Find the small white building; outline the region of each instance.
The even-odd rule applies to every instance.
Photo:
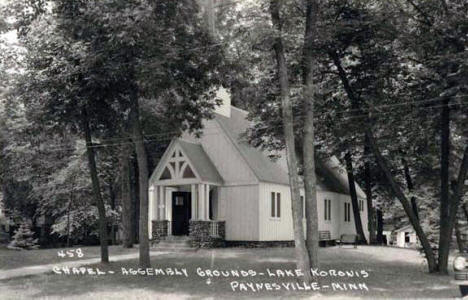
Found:
[[[293,228],[289,179],[285,155],[274,161],[265,153],[251,146],[242,139],[242,133],[252,124],[246,119],[247,112],[230,105],[229,94],[222,92],[217,95],[225,101],[217,110],[214,119],[204,121],[203,135],[198,138],[189,134],[172,140],[149,180],[149,197],[150,201],[149,220],[150,235],[156,240],[171,235],[190,235],[202,246],[210,246],[211,239],[221,239],[232,242],[248,242],[259,243],[284,242],[293,240]],[[322,240],[336,240],[343,234],[354,234],[355,228],[346,172],[339,164],[335,157],[326,162],[317,162],[319,231]],[[356,184],[359,200],[362,223],[367,237],[367,208],[365,194]]]
[[[393,235],[394,233],[396,243],[394,244],[398,247],[407,248],[415,248],[420,246],[419,241],[415,232],[412,226],[411,225],[407,225],[395,230],[394,229]]]

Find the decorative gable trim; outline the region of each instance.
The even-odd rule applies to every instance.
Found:
[[[197,171],[194,167],[188,156],[184,152],[181,146],[177,143],[177,139],[173,139],[170,144],[168,148],[161,159],[156,169],[150,178],[150,182],[168,181],[173,180],[185,180],[196,179],[197,181],[201,181],[201,178]]]

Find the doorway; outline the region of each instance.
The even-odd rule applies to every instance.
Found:
[[[189,235],[189,221],[191,217],[191,192],[172,192],[172,235]]]

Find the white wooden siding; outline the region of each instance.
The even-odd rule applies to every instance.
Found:
[[[259,186],[259,217],[258,217],[260,233],[259,238],[260,241],[287,241],[293,239],[293,226],[292,221],[291,198],[289,186],[269,183],[260,183]],[[281,195],[281,214],[280,218],[271,218],[271,192],[280,193]]]
[[[290,186],[267,183],[260,183],[259,188],[259,219],[260,241],[271,241],[294,240],[292,217]],[[348,233],[355,234],[355,228],[353,214],[351,209],[351,218],[350,222],[344,222],[344,201],[351,201],[349,196],[332,192],[318,191],[317,200],[319,231],[330,231],[331,239],[338,239],[343,234]],[[281,218],[271,218],[271,192],[281,192]],[[324,210],[325,208],[324,199],[331,199],[331,221],[324,221]],[[364,204],[364,211],[361,212],[361,217],[365,234],[368,238],[367,221],[367,208]],[[303,222],[305,230],[305,218]],[[303,189],[300,195],[304,194]]]
[[[339,194],[333,193],[340,199],[340,203],[338,209],[340,229],[339,230],[339,235],[344,234],[356,234],[354,219],[354,215],[350,196],[348,195]],[[368,226],[367,207],[366,200],[361,198],[357,199],[364,200],[364,204],[363,211],[360,212],[361,220],[363,228],[364,233],[367,240],[369,237]],[[350,221],[345,223],[344,219],[344,203],[346,202],[350,203]]]
[[[218,216],[220,220],[226,220],[226,240],[243,241],[259,241],[259,224],[258,215],[259,217],[258,185],[247,185],[245,186],[231,186],[219,187],[218,210]]]

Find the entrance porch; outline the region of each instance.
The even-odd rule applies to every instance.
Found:
[[[150,179],[149,198],[149,233],[155,243],[169,236],[189,236],[193,246],[198,247],[211,247],[225,239],[225,222],[219,220],[218,216],[219,204],[218,197],[223,181],[216,169],[204,151],[201,145],[176,139],[172,141],[157,166]]]
[[[155,185],[150,187],[149,194],[149,201],[150,219],[149,230],[153,241],[156,242],[174,237],[189,236],[193,247],[214,247],[222,245],[225,237],[225,221],[217,221],[218,211],[218,186],[207,183],[190,183],[192,184],[168,185]]]

